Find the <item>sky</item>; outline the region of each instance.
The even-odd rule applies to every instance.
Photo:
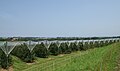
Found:
[[[26,37],[84,37],[103,36],[116,36],[120,35],[120,0],[0,0],[0,37],[12,37],[14,36],[19,37],[17,36]]]

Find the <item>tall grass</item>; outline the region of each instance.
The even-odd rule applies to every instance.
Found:
[[[87,54],[83,56],[78,57],[73,60],[72,63],[68,63],[70,64],[56,71],[114,71],[115,66],[115,64],[116,66],[115,61],[120,52],[120,44],[118,43],[116,43],[105,47],[97,48],[93,49],[93,51],[91,51]]]

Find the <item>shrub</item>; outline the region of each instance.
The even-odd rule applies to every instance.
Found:
[[[65,43],[66,49],[65,54],[70,54],[72,51],[70,47],[71,43],[69,43],[69,47],[67,42]],[[66,47],[66,45],[67,45],[67,46]]]
[[[94,46],[93,41],[90,41],[89,44],[89,48],[94,48]]]
[[[26,44],[25,43],[17,46],[16,46],[12,52],[12,54],[20,58],[22,61],[27,62],[33,62],[34,58],[35,60],[34,56],[35,56],[33,52],[30,52]]]
[[[70,48],[73,52],[76,51],[80,50],[79,49],[79,48],[74,41],[72,44],[71,42]]]
[[[109,45],[109,41],[107,39],[105,42],[105,46]]]
[[[101,47],[105,46],[104,41],[100,41],[100,47]]]
[[[78,45],[79,50],[84,50],[83,46],[83,42],[79,42]]]
[[[114,38],[113,42],[116,43],[117,42]]]
[[[109,44],[112,44],[113,43],[112,40],[109,40]]]
[[[12,57],[10,55],[7,57],[4,52],[0,49],[0,66],[5,69],[9,68],[8,67],[12,65]]]
[[[88,42],[84,42],[83,46],[83,50],[87,50],[89,47],[89,46]]]
[[[51,55],[58,55],[59,53],[59,49],[57,45],[55,44],[57,43],[51,43],[50,48],[49,46],[49,51]]]
[[[47,58],[49,54],[47,49],[44,45],[44,43],[40,43],[42,44],[37,44],[35,48],[34,47],[33,51],[35,54],[35,56],[43,58]]]
[[[59,48],[60,53],[65,54],[70,54],[71,53],[71,49],[68,47],[67,43],[61,43],[61,46]]]
[[[99,42],[100,41],[95,41],[94,44],[95,49],[96,48],[100,47]]]

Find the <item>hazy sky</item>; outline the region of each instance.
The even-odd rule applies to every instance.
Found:
[[[79,36],[77,37],[86,36],[113,36],[120,35],[120,0],[0,0],[0,36],[6,37],[7,36],[31,36],[50,37],[65,36],[74,37]]]

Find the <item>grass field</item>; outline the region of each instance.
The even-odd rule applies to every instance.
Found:
[[[86,51],[81,51],[70,53],[72,54],[67,54],[55,56],[49,56],[49,58],[36,58],[35,62],[30,64],[27,64],[23,62],[19,59],[13,56],[13,60],[14,64],[13,62],[14,66],[13,64],[14,71],[101,71],[99,70],[106,71],[114,71],[115,69],[116,64],[117,66],[116,61],[117,58],[120,54],[119,55],[120,51],[120,43],[116,43],[108,46],[98,48],[90,49]]]
[[[118,42],[117,44],[113,44],[106,47],[98,48],[96,48],[91,51],[87,54],[79,57],[73,60],[72,63],[71,63],[65,67],[62,68],[56,71],[115,71],[116,61],[117,57],[119,56],[120,50],[120,45]]]

